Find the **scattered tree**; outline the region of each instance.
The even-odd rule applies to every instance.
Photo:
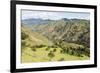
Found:
[[[53,58],[55,56],[53,52],[51,50],[48,54],[48,57]]]

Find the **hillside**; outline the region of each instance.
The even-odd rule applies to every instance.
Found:
[[[34,32],[28,28],[23,26],[22,26],[21,30],[22,38],[22,42],[26,42],[26,45],[34,46],[35,45],[48,45],[52,44],[49,40],[40,34],[36,32]]]
[[[46,24],[36,25],[33,24],[31,28],[32,30],[38,32],[43,35],[45,36],[52,41],[57,40],[62,41],[62,40],[66,42],[68,42],[80,44],[85,46],[89,48],[90,46],[90,40],[89,42],[90,38],[90,25],[89,20],[75,19],[62,19],[60,20],[50,21]]]
[[[88,60],[90,56],[90,25],[89,20],[75,19],[67,19],[63,18],[65,19],[55,20],[49,20],[49,22],[45,22],[47,20],[42,20],[42,21],[46,23],[44,24],[40,22],[36,24],[32,23],[33,24],[22,24],[21,33],[22,50],[22,55],[21,60],[22,58],[22,63],[39,62],[57,61],[61,61],[78,60]]]

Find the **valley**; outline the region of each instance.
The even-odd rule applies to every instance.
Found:
[[[62,61],[66,61],[81,60],[89,60],[90,56],[90,25],[89,20],[79,19],[70,19],[62,18],[64,19],[56,20],[50,20],[34,19],[30,19],[22,21],[21,34],[21,51],[22,49],[21,58],[21,62],[23,63],[40,62]]]

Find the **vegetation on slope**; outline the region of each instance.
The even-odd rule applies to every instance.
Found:
[[[27,26],[23,25],[25,24],[22,25],[21,33],[22,51],[22,63],[31,62],[41,62],[56,61],[60,61],[77,60],[84,60],[89,59],[90,55],[90,25],[88,20],[71,19],[71,20],[62,19],[62,20],[49,21],[47,24],[35,25],[30,25],[32,26],[31,28]]]

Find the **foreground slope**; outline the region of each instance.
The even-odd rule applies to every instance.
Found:
[[[21,33],[21,39],[22,47],[21,47],[22,49],[21,62],[24,63],[38,62],[42,62],[55,61],[68,61],[72,60],[70,61],[75,60],[87,60],[90,58],[83,53],[81,54],[80,55],[79,51],[84,50],[84,46],[73,43],[69,43],[63,42],[62,43],[58,41],[55,45],[53,41],[52,43],[50,39],[49,39],[41,33],[35,32],[37,31],[33,31],[29,28],[24,26],[22,26]],[[73,52],[74,51],[76,52]]]

